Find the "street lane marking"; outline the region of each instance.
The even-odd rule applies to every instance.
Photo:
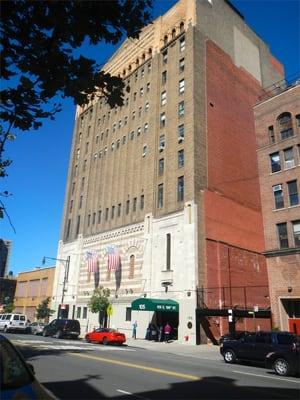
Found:
[[[294,383],[298,383],[298,385],[300,381],[298,379],[298,381],[279,377],[264,375],[263,375],[252,373],[239,371],[235,371],[235,370],[231,372],[233,372],[238,374],[242,374],[254,376],[266,378],[273,379],[277,380],[290,382]]]
[[[129,363],[118,360],[116,360],[94,356],[84,354],[72,353],[68,353],[74,356],[83,358],[92,359],[97,361],[101,361],[112,364],[124,366],[143,370],[166,375],[174,376],[191,380],[201,380],[202,378],[197,376],[186,374],[180,373],[173,371],[167,371],[162,369],[144,366],[145,365],[135,364]]]

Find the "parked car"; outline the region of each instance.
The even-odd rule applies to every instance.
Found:
[[[44,327],[43,332],[42,331],[43,336],[52,336],[58,338],[62,338],[67,337],[75,339],[77,339],[80,334],[80,325],[78,320],[72,319],[53,319],[49,324]]]
[[[260,331],[260,332],[249,334],[237,340],[230,340],[223,342],[220,348],[220,352],[224,358],[226,363],[234,363],[240,360],[255,362],[265,364],[267,355],[273,352],[286,352],[288,353],[293,352],[299,347],[299,338],[294,334],[287,332],[268,332]]]
[[[219,340],[220,345],[221,344],[226,341],[231,340],[237,340],[249,334],[251,334],[251,332],[247,331],[236,331],[232,333],[227,333],[221,336]]]
[[[112,343],[116,344],[121,345],[126,341],[126,337],[125,334],[121,333],[114,329],[106,328],[98,328],[93,331],[86,334],[85,338],[87,342],[92,342],[101,343],[104,345],[110,344]]]
[[[34,375],[34,369],[32,365],[27,363],[23,357],[19,352],[7,338],[0,334],[0,385],[1,399],[33,399],[56,400],[55,396],[41,384],[37,380]]]
[[[3,314],[1,315],[0,324],[0,330],[2,330],[5,332],[14,332],[16,331],[24,333],[28,333],[28,324],[27,322],[28,320],[25,314],[20,314],[6,313],[8,314]]]
[[[43,330],[46,325],[45,323],[38,322],[34,322],[29,325],[30,330],[30,334],[31,333],[35,335],[38,335],[43,333]]]
[[[292,350],[278,351],[271,352],[267,354],[265,364],[267,368],[272,368],[275,372],[277,374],[281,376],[294,375],[300,375],[300,351],[296,344]]]

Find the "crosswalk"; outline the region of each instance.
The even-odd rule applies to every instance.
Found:
[[[15,339],[11,341],[17,346],[21,346],[30,347],[43,350],[49,350],[72,351],[77,351],[79,350],[86,351],[135,351],[137,350],[130,348],[126,346],[106,346],[99,344],[95,344],[76,341],[74,344],[74,340],[64,340],[64,339],[52,341],[46,340],[24,339]]]

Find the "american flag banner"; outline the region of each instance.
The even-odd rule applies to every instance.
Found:
[[[118,251],[115,247],[109,246],[108,248],[107,246],[108,262],[108,270],[112,271],[113,270],[118,270],[120,265],[120,256]]]
[[[98,260],[98,255],[96,251],[92,250],[93,251],[86,252],[86,256],[87,270],[89,273],[97,272]]]

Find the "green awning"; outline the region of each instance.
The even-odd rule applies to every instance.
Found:
[[[131,305],[131,309],[133,310],[144,311],[152,311],[173,312],[179,312],[179,305],[175,300],[156,299],[140,298],[135,300],[134,300]]]

